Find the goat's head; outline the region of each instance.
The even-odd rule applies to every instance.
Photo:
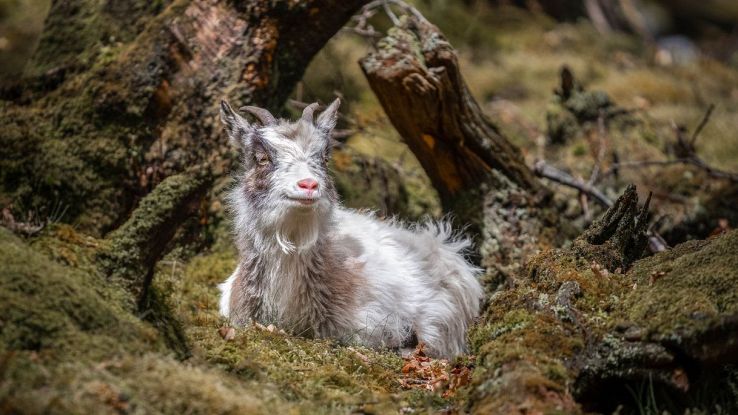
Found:
[[[336,100],[313,121],[313,115],[318,103],[306,106],[301,118],[294,122],[275,119],[267,110],[255,107],[241,108],[255,116],[259,121],[251,123],[234,111],[226,101],[221,101],[221,119],[231,140],[239,146],[242,154],[244,173],[242,177],[246,201],[277,226],[286,221],[293,222],[327,213],[336,199],[335,187],[328,173],[327,165],[331,149],[331,133],[335,126],[340,99]]]

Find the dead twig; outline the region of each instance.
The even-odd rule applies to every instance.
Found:
[[[561,170],[549,165],[544,160],[540,160],[535,163],[533,171],[537,176],[546,178],[568,187],[574,188],[591,197],[604,207],[611,207],[613,202],[599,190],[590,184],[581,180],[575,178],[569,174]]]
[[[375,16],[380,7],[393,25],[397,26],[401,25],[401,20],[394,11],[391,6],[395,6],[401,10],[406,14],[410,15],[423,22],[427,22],[427,20],[416,8],[402,0],[375,0],[366,4],[352,19],[355,23],[353,26],[345,26],[342,30],[356,34],[366,38],[375,39],[384,36],[369,23],[369,19]]]
[[[390,19],[395,27],[400,25],[400,21],[399,19],[392,10],[387,0],[385,0],[382,5],[385,13]]]
[[[690,142],[691,147],[693,148],[698,136],[709,121],[713,111],[714,111],[715,106],[714,104],[710,104],[702,119],[700,123],[693,133]]]

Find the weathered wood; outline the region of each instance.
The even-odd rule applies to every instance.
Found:
[[[532,194],[542,191],[542,187],[523,161],[520,151],[507,140],[493,123],[487,119],[470,93],[460,73],[456,53],[437,27],[422,19],[413,16],[404,18],[400,26],[390,30],[387,37],[378,42],[377,50],[361,60],[361,67],[390,120],[419,160],[440,195],[445,206],[449,208],[464,191],[478,188],[481,183],[490,182],[491,170],[500,172],[516,185]]]

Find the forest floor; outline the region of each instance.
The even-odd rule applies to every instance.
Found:
[[[172,334],[155,312],[140,314],[123,289],[102,279],[96,258],[107,242],[78,232],[70,225],[53,224],[34,237],[24,239],[0,227],[0,259],[6,275],[0,283],[0,413],[419,413],[465,409],[470,391],[464,388],[473,369],[474,356],[464,356],[453,362],[426,359],[420,352],[405,360],[393,351],[378,351],[288,335],[273,327],[231,328],[218,314],[218,285],[236,266],[236,253],[225,220],[210,230],[213,243],[205,249],[176,248],[157,264],[152,285],[168,316],[176,320],[181,332]],[[667,65],[656,62],[654,50],[635,38],[623,35],[599,36],[588,23],[562,24],[515,10],[482,8],[473,13],[451,3],[422,11],[438,24],[462,56],[461,67],[471,90],[486,112],[522,150],[530,166],[542,159],[586,180],[599,159],[605,172],[615,156],[621,161],[665,160],[675,140],[674,123],[694,132],[711,103],[716,107],[697,140],[698,154],[716,168],[738,171],[738,68],[705,57]],[[328,100],[338,91],[348,104],[341,127],[357,130],[345,144],[353,150],[385,160],[399,172],[408,199],[403,212],[380,212],[411,218],[442,215],[438,198],[420,166],[389,123],[356,63],[371,46],[351,33],[339,33],[313,61],[294,97],[297,101]],[[687,165],[673,165],[627,170],[601,178],[596,184],[613,200],[627,183],[636,183],[641,191],[654,191],[653,209],[664,229],[688,222],[714,203],[715,196],[729,191],[729,185]],[[615,106],[629,110],[627,116],[603,132],[596,122],[574,123],[571,132],[561,144],[546,143],[544,138],[563,111],[555,93],[563,65],[568,65],[586,91],[603,90]],[[567,217],[579,231],[603,210],[593,205],[587,216],[574,190],[547,183],[558,191],[556,199],[567,206]],[[726,207],[726,226],[712,222],[698,237],[737,225]],[[649,397],[635,394],[633,406],[648,414]],[[372,201],[348,199],[347,204],[356,207],[376,208]],[[694,234],[672,235],[673,242],[682,242]],[[604,151],[599,148],[605,135],[608,143]]]

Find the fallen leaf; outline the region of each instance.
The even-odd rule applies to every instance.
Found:
[[[233,340],[234,339],[236,335],[236,331],[233,327],[223,326],[218,331],[220,335],[224,340],[229,341]]]

